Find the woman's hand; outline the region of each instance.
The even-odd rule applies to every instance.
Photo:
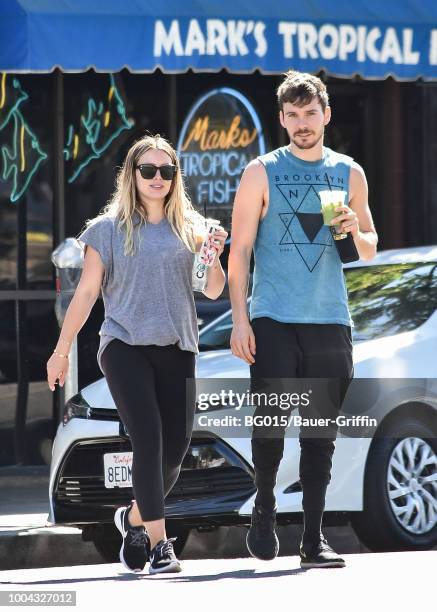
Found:
[[[223,251],[225,242],[228,234],[222,227],[218,227],[208,238],[208,249],[215,251],[214,258],[208,274],[207,286],[203,291],[204,295],[209,298],[214,300],[218,298],[222,293],[226,282],[226,278],[219,257]]]
[[[54,353],[53,353],[47,363],[47,377],[48,385],[51,391],[55,391],[55,385],[57,380],[59,380],[59,384],[62,388],[64,386],[65,380],[69,367],[69,362],[68,357],[62,357]]]
[[[216,250],[216,254],[214,260],[214,264],[218,260],[221,254],[223,253],[225,244],[228,234],[222,227],[218,227],[208,238],[208,247],[212,247]]]

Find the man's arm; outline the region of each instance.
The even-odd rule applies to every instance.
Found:
[[[231,336],[231,347],[232,353],[250,364],[254,362],[253,356],[256,350],[255,339],[249,320],[247,310],[247,298],[250,262],[253,247],[256,237],[262,209],[268,186],[267,176],[263,164],[257,160],[253,160],[246,168],[242,176],[235,198],[232,217],[232,234],[230,252],[228,264],[228,276],[233,322],[233,330]]]
[[[376,249],[378,241],[378,236],[375,229],[371,213],[368,203],[368,189],[366,177],[364,171],[360,165],[354,162],[350,172],[349,187],[350,200],[348,208],[347,206],[336,209],[344,213],[335,218],[335,222],[342,221],[341,227],[343,231],[351,232],[359,255],[361,260],[371,260],[376,254]]]

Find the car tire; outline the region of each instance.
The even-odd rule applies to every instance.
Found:
[[[92,537],[92,540],[96,549],[106,563],[119,563],[119,553],[122,542],[121,535],[114,525],[103,525],[102,528],[95,532]],[[179,557],[182,553],[190,532],[190,529],[186,528],[178,528],[175,533],[172,533],[176,530],[171,530],[170,536],[177,536],[177,539],[174,543],[174,548],[175,554]]]
[[[417,480],[408,480],[407,472],[413,477],[415,468],[410,467],[408,450],[415,459],[419,459],[419,455],[426,456],[431,463],[417,473],[417,477],[434,499],[437,500],[437,483],[420,480],[429,470],[431,474],[435,469],[437,450],[437,436],[428,425],[413,417],[400,423],[391,425],[382,437],[375,437],[370,448],[365,471],[364,486],[363,513],[351,513],[351,523],[357,535],[364,545],[374,552],[387,551],[416,550],[430,549],[437,544],[437,524],[430,528],[427,524],[414,531],[407,514],[411,512],[412,521],[418,519],[418,509],[423,509],[430,500],[429,496],[424,500],[424,492],[417,488]],[[391,500],[389,494],[389,487],[397,497]],[[418,456],[413,455],[412,449],[417,448]],[[401,490],[402,482],[404,478],[406,487]],[[404,457],[409,469],[401,462]],[[397,518],[395,510],[402,511]],[[402,472],[397,471],[398,466],[402,468]],[[418,464],[414,461],[416,468]]]

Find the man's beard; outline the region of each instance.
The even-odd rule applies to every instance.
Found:
[[[306,140],[302,141],[298,133],[295,134],[294,137],[291,137],[291,140],[296,147],[302,150],[310,149],[314,147],[319,143],[322,138],[324,134],[323,128],[319,135],[314,137],[312,133],[306,133]]]

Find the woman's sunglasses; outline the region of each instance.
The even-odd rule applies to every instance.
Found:
[[[136,169],[138,169],[143,179],[152,179],[156,176],[158,169],[162,178],[162,179],[168,181],[173,179],[175,174],[176,174],[177,168],[174,164],[166,164],[159,166],[152,164],[141,164],[136,166]]]

